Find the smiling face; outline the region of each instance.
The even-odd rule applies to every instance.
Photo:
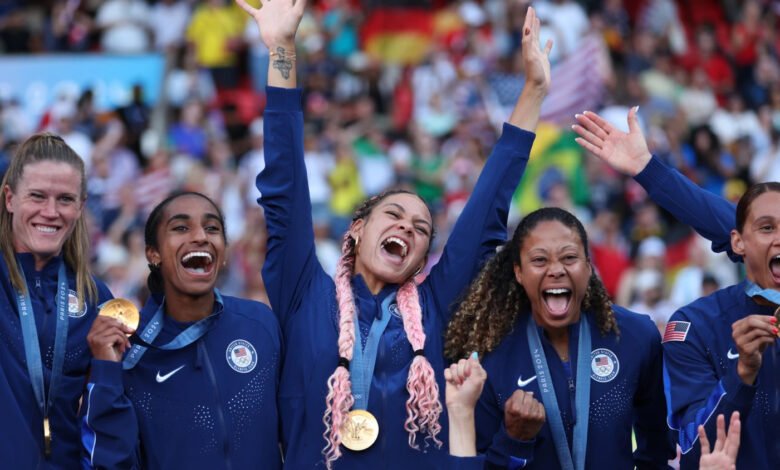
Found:
[[[33,253],[37,269],[42,268],[51,258],[60,254],[66,241],[71,235],[81,214],[84,201],[81,195],[81,176],[78,170],[67,163],[48,160],[42,160],[25,166],[15,189],[7,185],[4,189],[6,210],[12,214],[13,246],[17,253]]]
[[[752,202],[747,210],[747,214],[741,231],[732,230],[732,247],[735,253],[744,256],[747,278],[764,288],[780,290],[780,192],[770,191],[759,195]]]
[[[147,246],[146,253],[150,263],[159,264],[166,298],[178,294],[195,297],[211,294],[216,283],[219,268],[224,260],[226,243],[223,224],[219,212],[209,200],[196,195],[188,194],[174,199],[168,203],[163,212],[157,230],[157,246]]]
[[[375,205],[368,216],[353,223],[350,233],[358,242],[356,249],[355,274],[361,274],[371,290],[377,292],[386,284],[401,284],[414,275],[416,271],[424,266],[433,231],[431,214],[422,200],[416,195],[404,193],[388,195]]]
[[[541,327],[556,329],[565,327],[579,320],[581,307],[592,271],[581,238],[575,230],[556,220],[545,220],[540,222],[521,240],[520,253],[520,264],[514,266],[515,276],[518,283],[522,285],[529,299],[534,319]]]

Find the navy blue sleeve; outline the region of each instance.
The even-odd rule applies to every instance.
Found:
[[[635,433],[637,447],[634,453],[634,461],[636,469],[668,469],[668,460],[673,459],[676,452],[673,433],[669,429],[664,419],[666,412],[666,403],[663,386],[663,360],[661,338],[656,325],[644,314],[639,320],[642,327],[641,338],[646,341],[637,391],[634,400],[635,417],[633,425]]]
[[[488,376],[476,408],[475,417],[477,440],[477,451],[485,455],[485,469],[494,469],[503,468],[516,469],[525,468],[533,461],[536,439],[528,441],[520,441],[509,436],[504,425],[503,404],[499,402]]]
[[[447,469],[454,470],[482,470],[485,466],[485,461],[484,456],[466,457],[458,457],[449,455],[447,459]]]
[[[444,316],[444,324],[449,321],[452,304],[478,273],[486,259],[495,254],[495,249],[506,240],[508,212],[511,198],[523,174],[534,139],[535,134],[505,123],[502,135],[496,144],[482,171],[474,189],[456,223],[447,242],[441,258],[427,278],[437,304],[437,312]]]
[[[728,201],[698,186],[676,170],[662,163],[657,157],[653,156],[650,162],[634,179],[648,192],[651,199],[661,207],[669,212],[678,220],[690,226],[700,234],[712,242],[712,251],[717,252],[726,252],[733,261],[742,261],[741,257],[733,252],[731,248],[731,230],[735,228],[736,222],[735,216],[736,210],[734,205]]]
[[[706,432],[714,441],[716,421],[718,413],[730,418],[733,411],[739,411],[741,420],[746,422],[752,408],[757,386],[743,384],[736,371],[736,360],[731,364],[726,374],[721,379],[717,376],[706,346],[701,337],[712,333],[707,331],[697,332],[697,324],[691,323],[689,332],[684,341],[668,341],[663,344],[664,354],[664,385],[668,408],[668,423],[671,428],[678,431],[679,444],[684,454],[691,452],[699,453],[699,447],[695,445],[698,438],[698,426],[704,424]],[[683,308],[671,316],[671,321],[689,321]]]
[[[93,359],[85,401],[86,412],[82,420],[81,436],[83,451],[82,467],[92,469],[134,469],[139,468],[138,456],[139,432],[135,411],[132,404],[124,393],[122,376],[123,371],[121,362],[104,361]]]
[[[322,270],[316,258],[311,211],[311,205],[303,151],[303,118],[301,100],[301,89],[290,89],[267,87],[268,100],[264,116],[264,148],[265,168],[257,177],[256,184],[262,195],[258,201],[264,210],[268,235],[266,260],[263,269],[263,277],[272,307],[283,328],[288,315],[295,310],[305,287],[311,280],[317,269]]]

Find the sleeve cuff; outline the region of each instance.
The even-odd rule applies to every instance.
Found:
[[[446,468],[454,470],[483,470],[485,463],[485,459],[484,455],[480,455],[471,457],[459,457],[451,455],[448,455],[447,460],[447,466]]]
[[[288,111],[298,112],[302,111],[302,88],[284,88],[268,86],[266,88],[267,101],[265,111],[281,111],[290,112]]]
[[[670,167],[663,163],[660,159],[653,155],[645,168],[636,175],[634,179],[643,187],[646,189],[652,187],[654,183],[657,183],[666,179],[671,171]]]
[[[736,364],[723,378],[721,382],[726,394],[725,399],[732,404],[738,409],[743,410],[751,406],[753,402],[758,386],[759,379],[757,378],[755,384],[751,385],[744,384],[736,372]]]
[[[508,123],[504,123],[501,135],[495,146],[504,146],[513,149],[513,154],[517,154],[521,150],[525,149],[527,150],[520,155],[527,159],[531,148],[535,139],[536,134],[520,128]]]
[[[94,359],[92,358],[89,382],[92,383],[106,385],[117,385],[122,386],[123,382],[122,378],[123,370],[121,362],[117,362]]]

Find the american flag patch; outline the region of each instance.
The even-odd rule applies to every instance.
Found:
[[[690,322],[680,321],[673,321],[668,323],[664,332],[663,338],[662,342],[679,341],[685,341],[688,332],[690,327]]]

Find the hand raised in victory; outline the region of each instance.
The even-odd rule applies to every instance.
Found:
[[[577,143],[616,170],[630,176],[635,176],[645,168],[652,157],[649,151],[646,140],[639,125],[637,116],[638,106],[630,110],[627,118],[629,129],[628,133],[620,131],[597,114],[589,111],[574,116],[578,123],[571,127],[580,137],[575,139]]]

